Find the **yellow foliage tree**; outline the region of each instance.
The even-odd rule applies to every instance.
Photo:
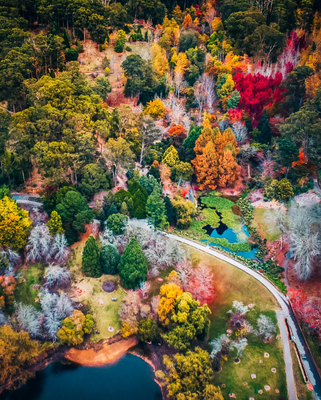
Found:
[[[180,52],[178,55],[178,57],[175,69],[175,73],[179,73],[182,75],[184,75],[190,64],[190,62],[187,57],[186,53]]]
[[[27,380],[35,375],[35,373],[30,371],[29,367],[33,364],[42,353],[45,355],[46,346],[35,340],[31,340],[29,335],[26,331],[15,332],[9,325],[3,325],[0,329],[0,385],[1,389],[8,390],[16,389],[23,385]]]
[[[224,99],[228,97],[232,92],[234,88],[235,84],[231,74],[228,74],[226,81],[218,91],[217,93],[219,98],[222,99]]]
[[[32,222],[28,215],[28,211],[21,209],[14,200],[6,196],[0,201],[0,243],[2,247],[6,248],[10,248],[14,250],[19,250],[25,246],[27,242],[28,235],[31,228]]]
[[[166,109],[162,101],[159,98],[152,101],[148,102],[146,107],[143,113],[145,115],[150,115],[153,119],[163,118],[166,112]]]
[[[170,314],[172,313],[176,299],[179,295],[183,294],[183,290],[178,286],[173,283],[168,283],[161,286],[160,291],[160,296],[161,296],[157,310],[158,315],[161,322],[166,325],[170,322]]]
[[[166,51],[160,46],[155,42],[154,42],[151,48],[152,60],[152,65],[157,74],[158,78],[162,77],[169,69],[169,65],[168,61],[166,57]]]
[[[57,335],[58,339],[63,343],[72,346],[78,345],[82,343],[84,339],[83,339],[85,334],[90,334],[92,331],[94,325],[94,321],[92,315],[88,314],[86,316],[79,310],[75,310],[71,316],[64,319],[62,323],[62,328],[58,330]]]

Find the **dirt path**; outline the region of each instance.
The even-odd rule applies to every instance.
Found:
[[[103,348],[97,352],[94,351],[94,349],[84,350],[79,350],[72,348],[65,354],[65,358],[71,361],[84,366],[94,367],[95,366],[101,366],[106,364],[115,362],[121,357],[132,347],[138,344],[138,339],[135,337],[130,337],[132,338],[122,340],[112,344],[104,343]]]

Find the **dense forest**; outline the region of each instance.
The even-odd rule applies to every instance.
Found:
[[[87,302],[82,310],[72,294],[74,283],[85,277],[92,286],[104,275],[117,276],[117,283],[127,291],[122,303],[116,311],[120,333],[125,338],[136,334],[142,343],[161,342],[171,350],[166,354],[157,375],[172,399],[224,399],[214,375],[229,353],[236,351],[239,360],[249,341],[272,341],[276,333],[274,320],[269,315],[255,314],[253,328],[245,316],[251,309],[235,299],[227,324],[237,332],[234,339],[213,335],[210,304],[215,300],[215,278],[209,268],[191,258],[185,248],[170,243],[156,233],[144,234],[130,221],[145,220],[156,229],[207,243],[259,272],[289,297],[317,362],[321,366],[321,295],[320,290],[321,214],[321,3],[316,0],[210,0],[206,1],[134,0],[111,1],[105,0],[0,0],[0,370],[0,391],[17,388],[33,375],[29,367],[61,346],[78,346],[102,324],[103,317]],[[211,234],[220,227],[234,232],[235,240]],[[190,374],[190,381],[183,386],[176,382]],[[200,365],[199,374],[192,374],[195,361]]]

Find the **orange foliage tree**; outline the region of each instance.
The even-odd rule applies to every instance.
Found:
[[[192,162],[201,190],[208,189],[214,190],[217,186],[224,187],[228,186],[236,180],[240,172],[240,168],[237,163],[235,158],[238,153],[238,149],[234,134],[230,128],[229,128],[222,132],[217,128],[213,129],[206,127],[196,142],[194,150],[196,154],[195,158]]]
[[[182,144],[186,137],[186,132],[183,126],[179,125],[173,125],[168,131],[168,133],[171,138],[171,142],[175,147],[179,147]]]

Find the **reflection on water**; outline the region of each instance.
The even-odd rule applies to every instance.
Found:
[[[141,359],[132,355],[127,355],[116,364],[97,368],[82,367],[75,365],[64,365],[60,363],[55,363],[51,364],[44,370],[37,373],[36,378],[29,381],[20,389],[0,397],[1,400],[114,400],[161,400],[162,396],[159,386],[155,383],[153,371],[150,366]]]

